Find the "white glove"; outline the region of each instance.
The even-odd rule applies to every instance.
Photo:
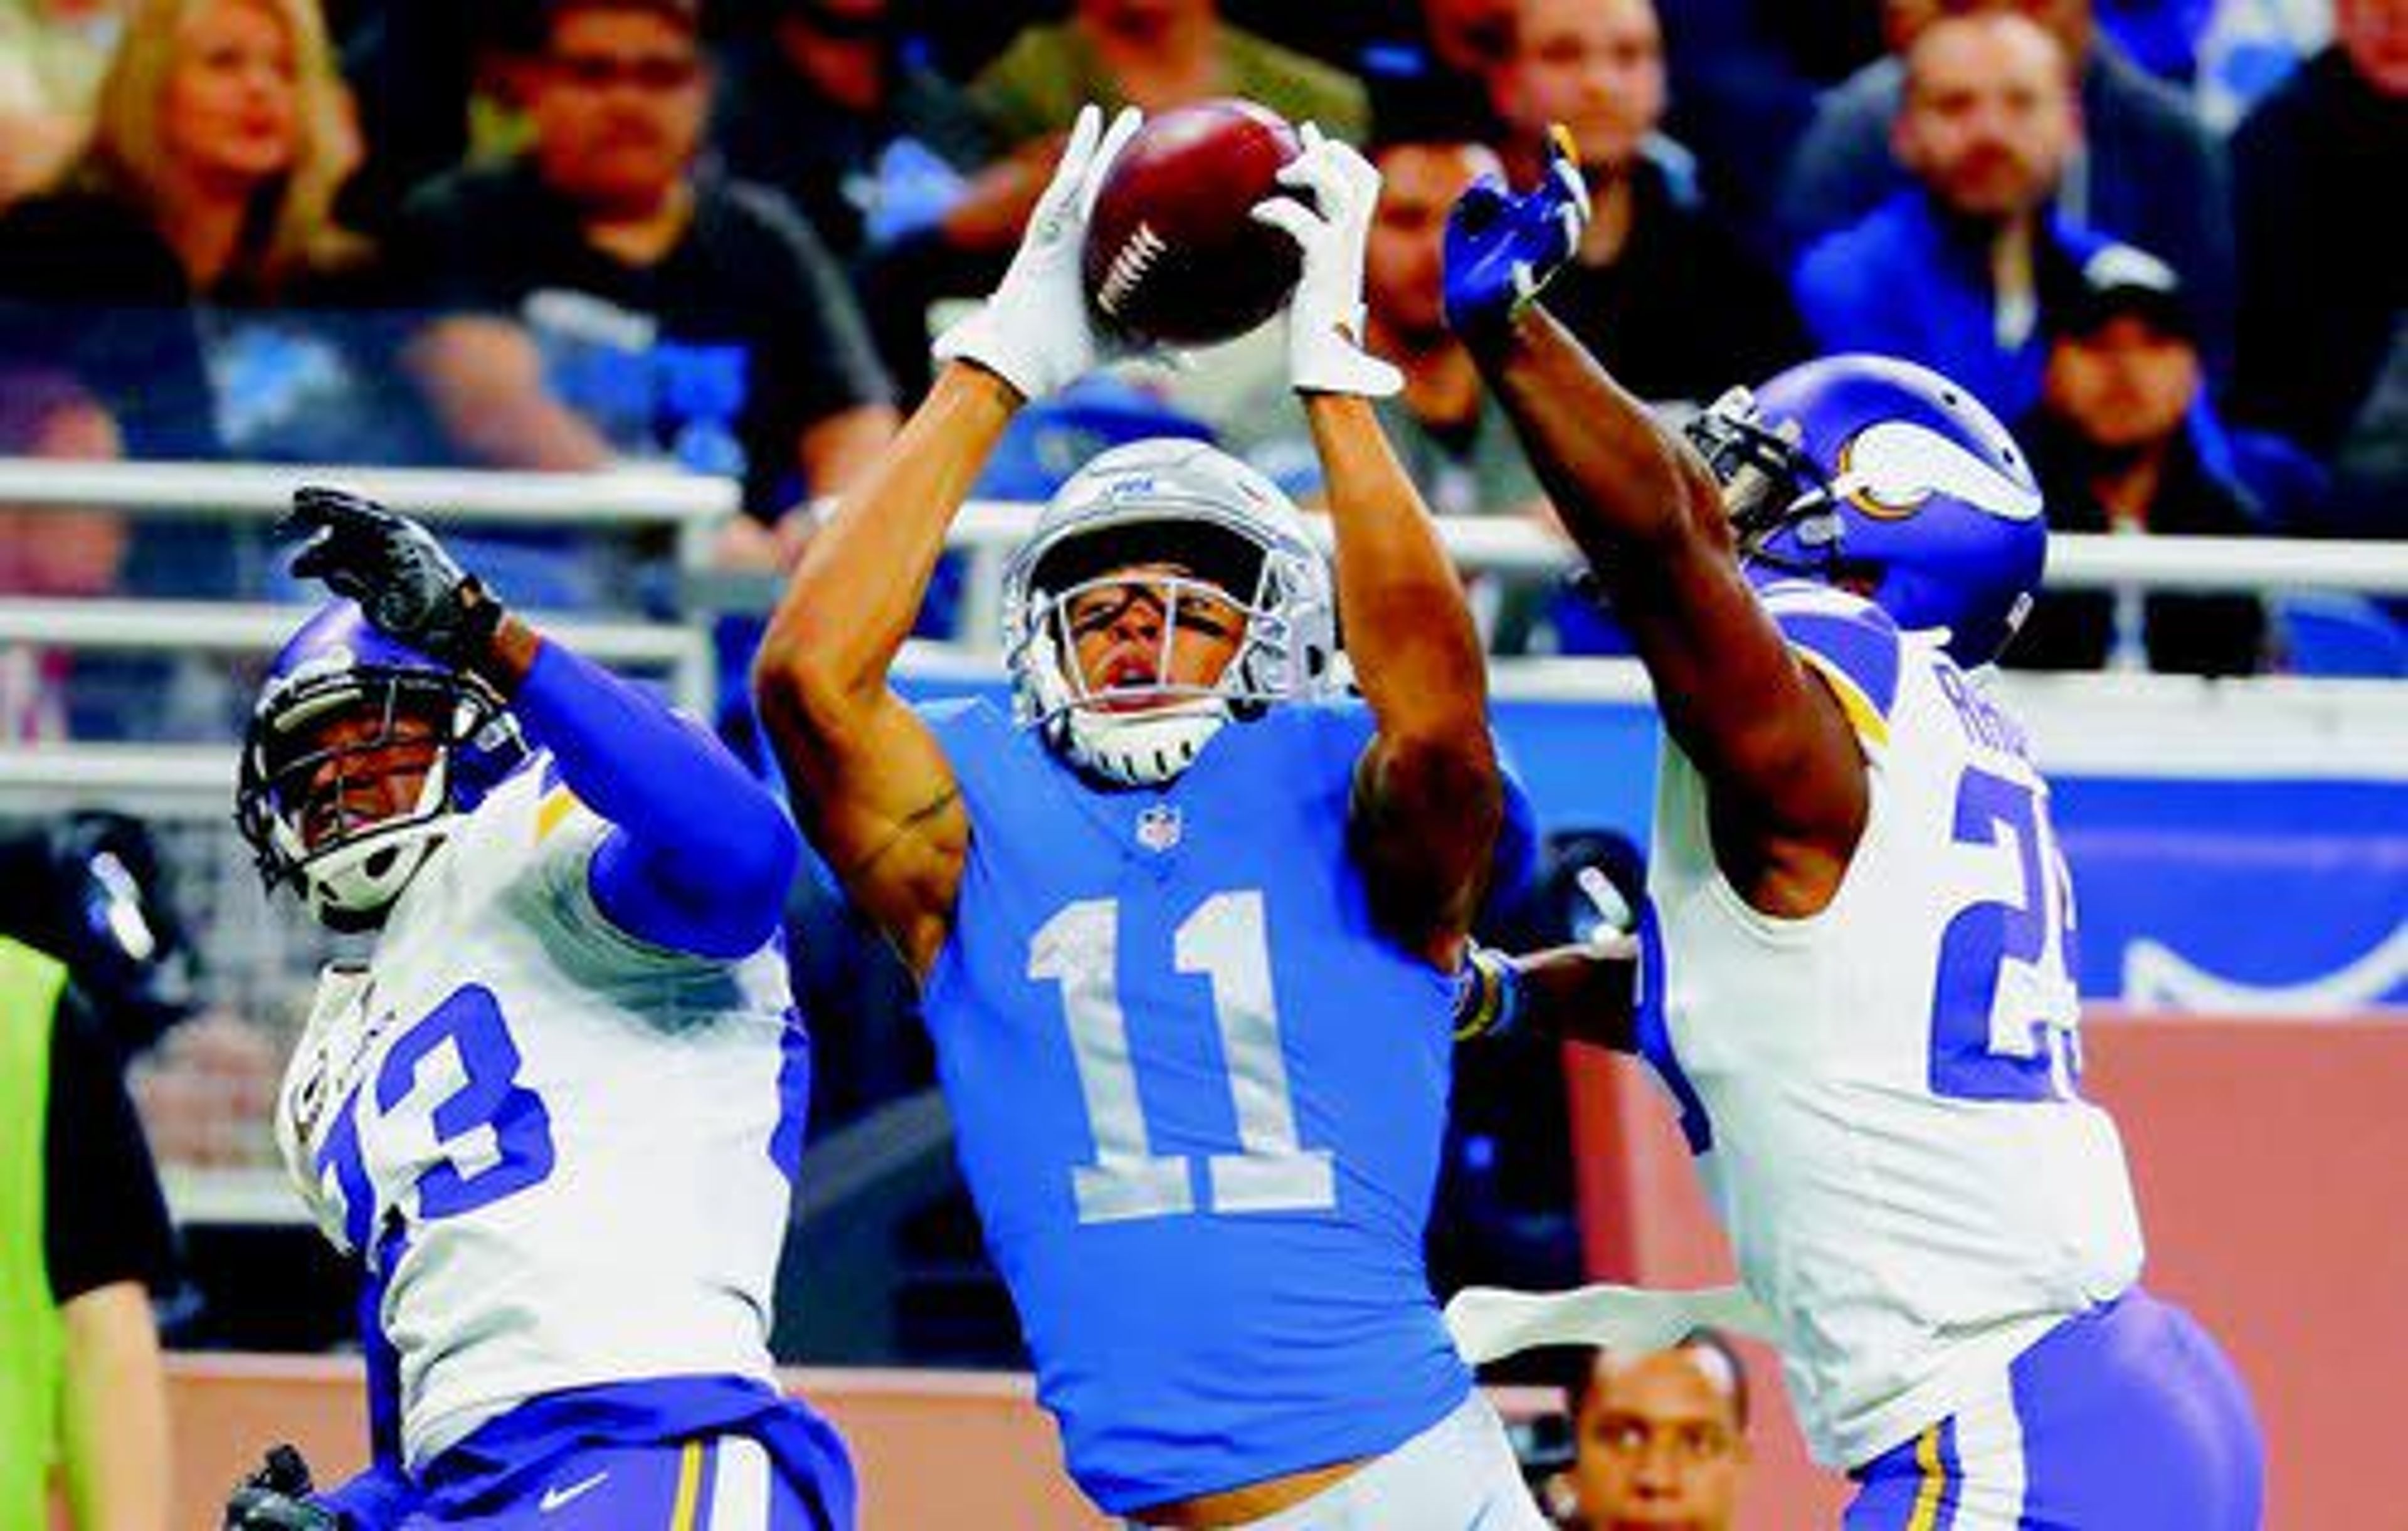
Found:
[[[1288,347],[1292,385],[1299,391],[1382,397],[1398,393],[1404,380],[1397,368],[1362,349],[1365,251],[1382,185],[1379,170],[1345,142],[1325,137],[1314,123],[1301,128],[1302,151],[1278,173],[1280,183],[1310,193],[1313,206],[1287,197],[1269,198],[1252,208],[1254,219],[1285,232],[1299,246],[1303,269],[1288,306]]]
[[[939,361],[968,360],[995,373],[1028,400],[1062,388],[1117,353],[1092,323],[1081,271],[1089,213],[1112,162],[1141,123],[1141,113],[1125,107],[1105,131],[1099,109],[1090,104],[1080,110],[1052,179],[1033,209],[1019,248],[996,291],[977,311],[946,329],[931,348]]]

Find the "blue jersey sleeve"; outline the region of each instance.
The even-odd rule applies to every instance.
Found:
[[[546,642],[511,705],[538,743],[550,750],[568,788],[614,827],[595,854],[590,876],[596,905],[614,926],[653,944],[713,958],[736,958],[755,950],[777,930],[799,851],[799,836],[773,798],[715,738],[638,690],[556,643]]]

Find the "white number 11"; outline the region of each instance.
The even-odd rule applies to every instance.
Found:
[[[1174,971],[1208,978],[1242,1152],[1207,1157],[1208,1210],[1222,1213],[1316,1209],[1335,1204],[1334,1166],[1330,1152],[1300,1147],[1272,989],[1262,894],[1250,890],[1211,894],[1181,923],[1174,936]],[[1196,1210],[1190,1159],[1153,1153],[1117,985],[1119,903],[1110,898],[1073,902],[1061,909],[1031,937],[1026,976],[1059,983],[1072,1052],[1096,1151],[1096,1162],[1073,1168],[1073,1190],[1081,1223],[1091,1223],[1183,1214]]]

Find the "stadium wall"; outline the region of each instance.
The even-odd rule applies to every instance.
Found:
[[[863,1486],[862,1531],[952,1531],[955,1528],[1009,1528],[1012,1531],[1104,1531],[1111,1524],[1082,1499],[1064,1474],[1052,1422],[1034,1403],[1027,1378],[1003,1375],[910,1370],[798,1369],[785,1379],[827,1413],[847,1436]],[[176,1526],[216,1526],[229,1487],[258,1463],[266,1445],[286,1439],[299,1446],[323,1482],[340,1481],[365,1462],[366,1421],[361,1372],[356,1361],[338,1358],[181,1354],[170,1359],[171,1403],[176,1448]],[[1493,1393],[1502,1412],[1520,1416],[1548,1406],[1553,1399],[1533,1390],[1507,1388]]]

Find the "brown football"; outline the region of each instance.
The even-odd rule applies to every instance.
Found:
[[[1207,345],[1237,337],[1277,312],[1298,278],[1299,257],[1291,237],[1249,217],[1254,204],[1286,193],[1274,177],[1299,150],[1297,135],[1281,116],[1247,100],[1217,99],[1163,112],[1147,120],[1114,160],[1094,204],[1082,255],[1089,299],[1104,323],[1139,342],[1183,346]]]

